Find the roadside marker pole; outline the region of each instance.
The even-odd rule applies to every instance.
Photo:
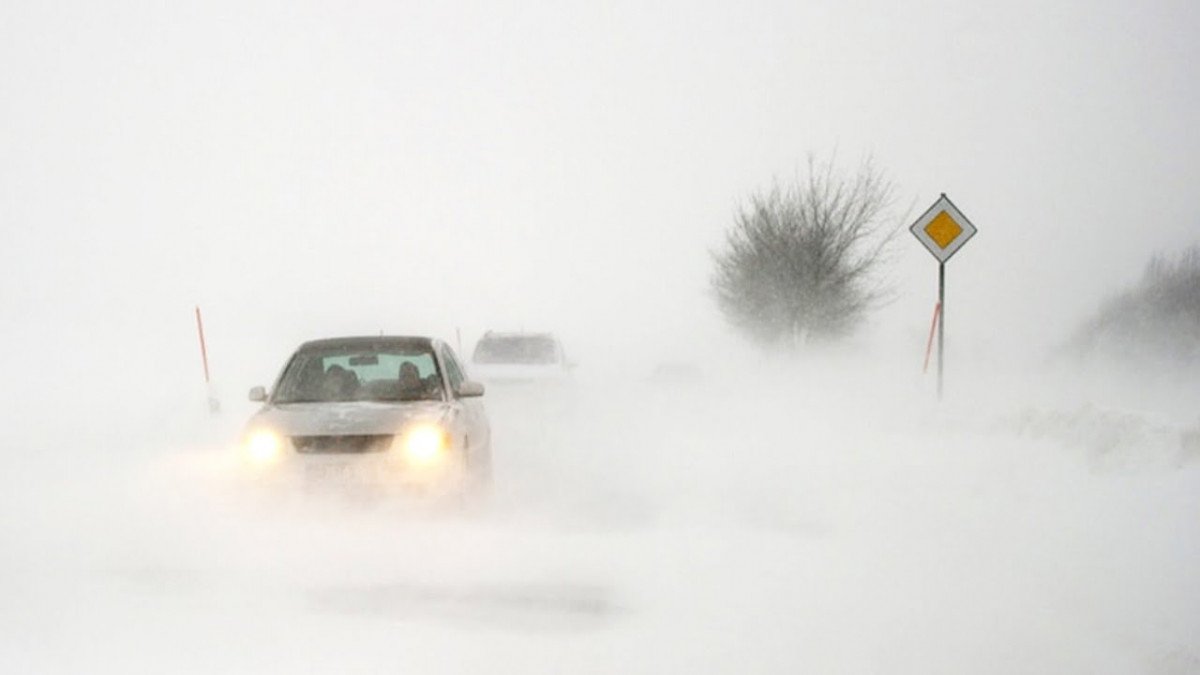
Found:
[[[204,373],[204,377],[207,393],[209,410],[211,414],[216,414],[220,409],[219,401],[213,393],[210,377],[209,366],[201,312],[198,304],[195,308],[195,314]]]
[[[937,303],[934,310],[927,342],[927,347],[923,366],[922,373],[927,373],[930,359],[932,352],[933,343],[940,318],[941,304]]]
[[[206,386],[210,384],[210,377],[207,353],[201,314],[200,308],[196,305],[195,310],[195,314],[204,373],[204,379]]]

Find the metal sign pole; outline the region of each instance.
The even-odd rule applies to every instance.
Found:
[[[943,390],[944,345],[945,303],[944,295],[945,287],[945,262],[939,262],[939,283],[938,300],[939,304],[938,329],[938,394],[939,402],[942,398]]]

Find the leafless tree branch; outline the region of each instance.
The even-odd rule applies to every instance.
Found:
[[[833,161],[821,163],[809,158],[807,177],[786,186],[776,181],[769,190],[751,195],[746,205],[738,209],[722,249],[713,253],[714,270],[711,281],[718,305],[727,320],[753,338],[767,344],[795,345],[805,337],[836,338],[849,334],[882,299],[886,291],[873,277],[900,230],[900,223],[889,216],[894,204],[895,186],[866,158],[851,177],[845,178],[836,171]]]

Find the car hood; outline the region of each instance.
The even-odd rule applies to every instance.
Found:
[[[444,402],[423,401],[395,403],[362,402],[328,403],[303,403],[270,405],[265,407],[252,417],[249,423],[250,427],[267,427],[286,436],[347,435],[378,435],[395,434],[408,424],[418,420],[442,421],[451,414],[451,406]]]

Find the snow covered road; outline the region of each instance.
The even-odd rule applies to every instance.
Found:
[[[796,673],[1184,673],[1200,671],[1200,545],[1200,457],[1158,448],[1155,434],[1132,435],[1106,452],[1161,457],[1145,462],[1098,462],[1094,451],[1047,431],[1046,416],[1004,405],[934,405],[920,392],[861,378],[844,383],[823,373],[811,381],[789,376],[761,383],[673,385],[585,383],[558,393],[492,388],[487,399],[495,429],[496,491],[489,505],[465,513],[417,512],[407,505],[281,504],[248,498],[227,480],[222,447],[241,421],[232,410],[218,421],[186,420],[64,444],[11,432],[0,500],[4,557],[0,562],[0,672]],[[10,455],[19,446],[28,450],[18,467]]]

